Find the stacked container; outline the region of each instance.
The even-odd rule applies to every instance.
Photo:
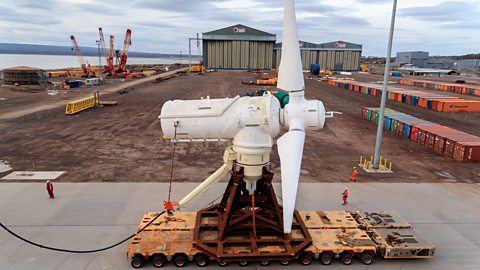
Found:
[[[480,96],[480,86],[454,83],[440,82],[431,81],[425,80],[403,79],[398,82],[403,85],[407,85],[411,86],[420,87],[439,90],[446,91],[463,94],[467,95]]]
[[[391,100],[440,112],[480,112],[480,101],[474,100],[467,100],[456,97],[408,89],[404,89],[396,87],[388,87],[388,91],[387,98]],[[365,83],[348,80],[329,80],[327,84],[334,86],[374,96],[381,96],[383,86],[378,84]]]
[[[480,161],[480,137],[476,136],[434,123],[427,121],[387,108],[385,111],[384,127],[385,129],[423,145],[431,149],[440,154],[452,157],[456,160],[464,162],[476,162]],[[367,121],[374,122],[378,125],[379,108],[362,107],[362,118]]]

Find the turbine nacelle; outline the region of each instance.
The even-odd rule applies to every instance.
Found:
[[[293,92],[290,95],[290,101],[281,112],[280,117],[280,121],[282,125],[287,127],[290,130],[298,130],[302,131],[309,130],[319,130],[323,128],[325,123],[326,115],[325,109],[323,104],[324,103],[318,100],[306,100],[303,96],[295,96]]]

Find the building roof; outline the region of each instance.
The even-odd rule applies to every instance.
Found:
[[[253,28],[241,24],[237,24],[232,26],[208,32],[202,33],[202,40],[240,40],[261,41],[276,41],[276,35]]]
[[[299,41],[300,45],[300,48],[306,50],[317,50],[321,49],[328,50],[361,50],[363,45],[348,42],[344,41],[336,41],[318,44],[313,43],[304,41]],[[281,49],[282,45],[282,43],[278,43],[273,47],[276,49]]]
[[[454,72],[454,70],[438,69],[423,68],[413,67],[402,67],[397,69],[400,71],[408,71],[416,73],[442,73],[446,74]]]
[[[37,71],[38,70],[42,70],[39,68],[28,66],[17,66],[15,67],[9,67],[2,69],[5,71],[26,71],[33,70]]]

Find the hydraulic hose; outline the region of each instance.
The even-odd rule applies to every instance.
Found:
[[[0,222],[0,226],[6,231],[15,237],[31,245],[41,248],[45,249],[59,252],[72,253],[78,253],[82,254],[91,253],[95,253],[100,252],[111,249],[124,243],[143,231],[159,218],[159,217],[165,213],[165,211],[162,211],[153,219],[143,227],[133,234],[124,239],[119,242],[109,246],[103,248],[90,250],[71,250],[58,248],[47,246],[42,245],[29,240],[17,234],[8,228]]]

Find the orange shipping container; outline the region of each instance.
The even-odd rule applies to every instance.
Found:
[[[445,100],[439,102],[436,110],[442,112],[480,112],[480,101],[466,100]]]

